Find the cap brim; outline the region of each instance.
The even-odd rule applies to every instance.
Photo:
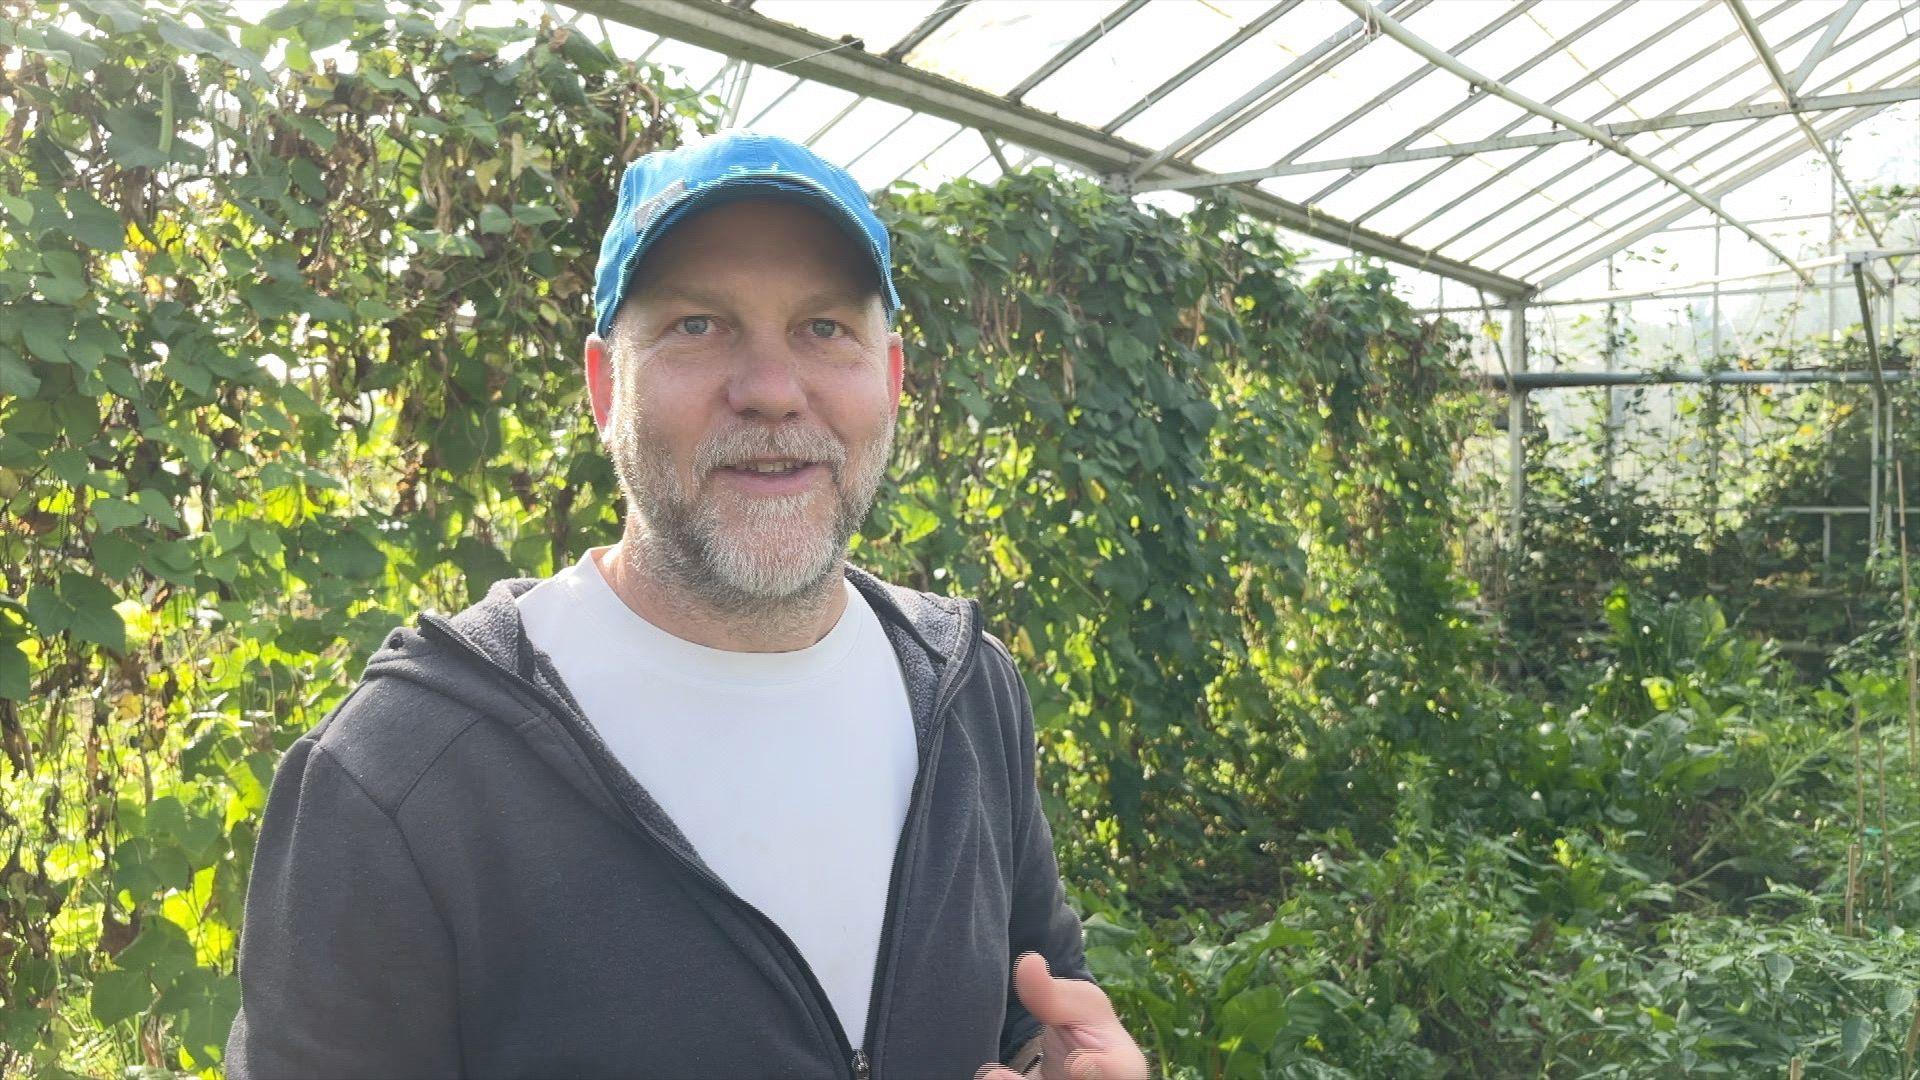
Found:
[[[751,199],[772,199],[811,207],[833,222],[867,258],[875,277],[889,323],[900,305],[885,259],[857,219],[834,195],[796,176],[764,174],[727,177],[688,191],[664,207],[640,229],[635,246],[620,267],[618,297],[599,332],[604,336],[628,294],[636,268],[653,246],[676,226],[698,214],[729,203]]]

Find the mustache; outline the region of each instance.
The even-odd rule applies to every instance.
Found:
[[[847,450],[839,440],[823,429],[783,425],[778,427],[735,428],[714,434],[700,444],[695,453],[696,473],[703,475],[719,468],[739,465],[755,459],[784,458],[829,465],[837,478],[847,460]]]

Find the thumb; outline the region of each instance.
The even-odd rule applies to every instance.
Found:
[[[1117,1021],[1117,1017],[1106,995],[1096,985],[1077,979],[1052,977],[1044,955],[1030,951],[1021,955],[1014,967],[1014,985],[1020,1001],[1034,1018],[1049,1026]]]

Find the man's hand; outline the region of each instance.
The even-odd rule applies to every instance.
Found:
[[[1015,990],[1024,1007],[1042,1024],[1043,1059],[1039,1076],[1044,1080],[1150,1080],[1147,1060],[1120,1023],[1110,1000],[1097,986],[1083,980],[1052,977],[1042,954],[1030,951],[1019,958],[1014,969]],[[989,1063],[976,1072],[976,1080],[1026,1080],[1002,1064]]]

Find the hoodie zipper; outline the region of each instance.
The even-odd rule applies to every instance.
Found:
[[[853,1080],[871,1080],[871,1061],[864,1047],[855,1050],[818,978],[788,934],[768,916],[736,893],[708,869],[690,859],[656,831],[625,799],[620,798],[612,778],[599,758],[582,745],[582,752],[600,781],[646,836],[690,873],[753,922],[764,928],[803,975],[813,1008],[826,1019],[842,1059],[848,1062]],[[899,898],[898,890],[924,806],[925,778],[935,760],[945,725],[939,722],[958,685],[959,667],[970,667],[977,649],[971,646],[980,622],[978,603],[969,599],[967,631],[961,639],[966,652],[958,668],[951,660],[937,688],[931,714],[934,731],[927,755],[918,768],[910,796],[906,823],[896,850],[883,917],[874,984],[871,990],[865,1044],[871,1046],[877,1029],[878,1011],[886,1001],[881,972],[887,970]],[[484,666],[486,670],[523,690],[555,716],[568,715],[571,711],[529,680],[497,663],[437,614],[423,613],[419,624]],[[572,739],[575,733],[563,722],[562,727]]]
[[[877,1037],[887,998],[899,901],[903,894],[914,841],[919,837],[926,801],[924,795],[931,787],[932,775],[946,727],[940,721],[966,670],[972,667],[978,648],[973,644],[982,623],[978,602],[968,599],[967,626],[962,638],[967,653],[956,662],[950,662],[936,690],[932,710],[934,728],[927,754],[920,763],[910,795],[908,811],[892,867],[878,945],[863,1043],[864,1047],[877,1047]],[[854,1063],[855,1080],[869,1080],[872,1059],[864,1052],[856,1052]]]

